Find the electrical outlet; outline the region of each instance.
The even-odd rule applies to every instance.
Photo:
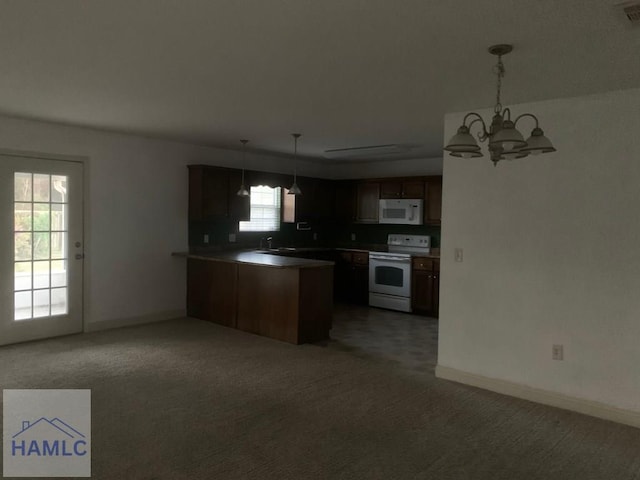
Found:
[[[351,235],[351,241],[356,241],[356,235],[357,234],[353,233]]]
[[[456,262],[463,262],[463,249],[461,248],[456,248],[454,252],[454,257]]]
[[[316,232],[314,232],[313,235],[313,239],[315,242],[318,238],[318,236]]]
[[[563,354],[563,345],[559,344],[556,344],[552,346],[552,359],[555,360],[563,360],[564,355]]]
[[[231,233],[228,235],[228,239],[230,243],[232,243],[236,242],[236,235],[235,233]]]
[[[208,244],[209,242],[209,236],[208,234],[204,234],[203,241],[204,244]]]

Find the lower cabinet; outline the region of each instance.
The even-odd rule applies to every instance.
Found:
[[[231,327],[236,327],[236,299],[238,291],[238,264],[208,261],[188,258],[187,263],[187,316],[208,321]]]
[[[368,305],[369,285],[369,269],[368,252],[338,251],[338,256],[336,260],[335,275],[334,286],[335,284],[335,296],[337,300],[344,302],[364,305]]]
[[[439,260],[425,257],[414,257],[412,260],[412,308],[415,313],[422,314],[438,318],[439,308]]]

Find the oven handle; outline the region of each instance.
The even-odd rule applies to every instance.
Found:
[[[389,261],[403,263],[409,263],[411,262],[411,258],[401,257],[381,256],[373,254],[370,254],[370,260],[376,260]]]

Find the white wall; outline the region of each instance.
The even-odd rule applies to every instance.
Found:
[[[499,164],[495,169],[488,159],[458,159],[447,156],[444,162],[444,180],[439,365],[637,412],[640,405],[640,88],[586,97],[562,99],[515,106],[514,113],[534,112],[559,152]],[[448,114],[445,119],[445,141],[456,131],[463,114]],[[551,350],[553,343],[564,344],[565,361],[552,361]],[[453,261],[455,247],[464,248],[464,262]]]
[[[108,321],[135,320],[139,317],[158,319],[173,316],[185,310],[185,260],[170,257],[171,251],[187,251],[187,164],[206,164],[240,167],[241,153],[237,152],[42,122],[4,117],[0,117],[0,149],[25,151],[56,155],[88,156],[89,204],[88,225],[84,225],[89,240],[85,270],[89,280],[89,290],[84,294],[88,302],[87,317],[93,323]],[[293,163],[288,159],[250,153],[247,157],[247,168],[288,173],[293,171]],[[303,175],[319,175],[322,168],[318,164],[299,161],[299,172]]]

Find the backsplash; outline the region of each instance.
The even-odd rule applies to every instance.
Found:
[[[399,234],[430,235],[433,248],[440,248],[440,227],[424,225],[361,224],[339,225],[334,223],[322,224],[310,224],[311,231],[300,231],[296,229],[296,224],[286,223],[281,223],[281,230],[276,232],[238,232],[238,223],[225,220],[210,222],[189,222],[189,242],[190,248],[214,247],[227,248],[231,247],[246,248],[259,248],[261,238],[273,237],[273,247],[295,246],[299,247],[318,246],[350,246],[357,247],[364,244],[369,245],[386,245],[388,234]],[[229,234],[236,234],[236,242],[229,242]],[[205,245],[204,238],[205,234],[209,236],[209,243]],[[351,237],[355,234],[355,242]]]

